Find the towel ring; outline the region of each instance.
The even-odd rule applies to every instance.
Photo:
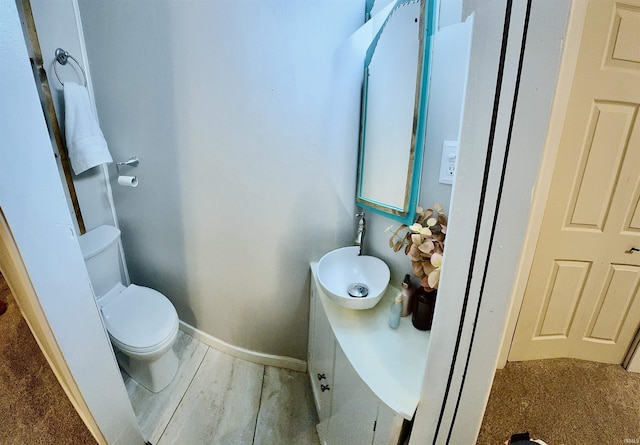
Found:
[[[61,48],[57,48],[55,52],[55,61],[61,65],[65,65],[68,63],[68,59],[71,58],[75,63],[78,67],[82,73],[84,82],[84,86],[87,86],[87,80],[86,75],[82,67],[79,63],[78,60],[69,53]],[[57,71],[57,65],[58,64],[54,63],[54,72],[56,77],[62,86],[64,85]]]

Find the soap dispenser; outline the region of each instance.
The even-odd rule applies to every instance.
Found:
[[[401,286],[402,290],[401,289],[403,299],[402,306],[402,311],[401,316],[405,317],[411,314],[413,305],[413,296],[415,289],[411,282],[410,275],[406,274],[403,281]]]
[[[402,294],[398,294],[395,299],[391,307],[389,315],[389,326],[394,329],[395,329],[399,326],[402,309],[403,303],[403,298]]]

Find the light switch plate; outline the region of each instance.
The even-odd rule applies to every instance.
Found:
[[[443,141],[441,164],[439,178],[439,182],[443,184],[453,184],[453,180],[455,175],[458,153],[458,141]]]

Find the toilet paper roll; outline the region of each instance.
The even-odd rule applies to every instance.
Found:
[[[118,179],[118,184],[129,187],[137,187],[138,185],[138,181],[137,177],[133,176],[119,176]]]

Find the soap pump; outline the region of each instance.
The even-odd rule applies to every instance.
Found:
[[[405,317],[411,314],[413,306],[413,295],[415,291],[415,288],[411,282],[410,274],[406,274],[403,281],[401,286],[401,290],[403,298],[402,305],[402,311],[401,316]]]
[[[402,294],[398,294],[395,299],[391,307],[389,315],[389,326],[394,329],[395,329],[399,326],[402,309],[402,302],[403,298]]]

